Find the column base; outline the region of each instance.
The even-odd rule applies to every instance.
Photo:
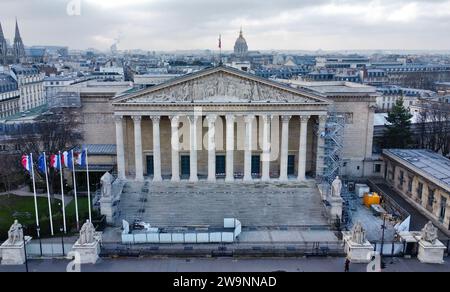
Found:
[[[289,180],[287,176],[282,176],[284,177],[280,177],[278,180],[281,182],[288,182]]]
[[[179,178],[173,178],[172,177],[171,182],[173,182],[177,183],[181,181],[181,179]]]
[[[233,183],[235,180],[233,176],[233,178],[227,177],[225,178],[225,182],[229,183]]]
[[[216,177],[212,178],[208,178],[207,181],[213,183],[217,181]]]
[[[153,182],[157,182],[155,183],[162,182],[163,181],[162,177],[155,177],[154,179],[153,177]]]
[[[195,183],[199,181],[198,177],[192,177],[188,180],[190,181],[188,182]]]

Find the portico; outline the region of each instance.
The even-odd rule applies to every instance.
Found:
[[[251,183],[256,180],[267,182],[272,180],[283,181],[292,180],[305,181],[308,174],[314,176],[317,168],[323,165],[322,144],[318,129],[324,129],[329,101],[321,96],[288,87],[236,70],[224,67],[216,67],[183,77],[152,88],[119,97],[113,102],[116,127],[117,155],[118,174],[121,179],[143,181],[146,177],[155,182],[170,180],[174,182],[185,180],[195,183],[200,179],[212,182],[223,179],[227,182],[242,181]]]

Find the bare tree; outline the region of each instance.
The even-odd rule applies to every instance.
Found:
[[[48,157],[52,154],[57,154],[58,152],[74,146],[82,140],[82,134],[80,130],[80,126],[81,124],[78,111],[75,109],[70,109],[65,108],[61,109],[53,109],[37,118],[34,122],[32,129],[20,134],[16,142],[21,146],[21,151],[24,153],[33,153],[35,163],[37,163],[37,159],[40,154],[45,151]],[[49,181],[51,193],[53,194],[53,185],[55,180],[59,183],[59,178],[56,172],[52,169],[49,170]],[[38,172],[35,173],[41,180],[46,179]]]
[[[420,110],[418,119],[420,132],[419,145],[424,148],[440,153],[447,157],[450,153],[450,105],[446,103],[424,100],[420,100],[418,105]]]

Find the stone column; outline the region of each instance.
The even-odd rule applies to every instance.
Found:
[[[280,181],[287,181],[288,179],[288,166],[289,144],[289,122],[291,118],[291,116],[281,116],[282,124],[281,146],[280,161]]]
[[[140,116],[133,116],[132,118],[134,122],[135,147],[135,163],[136,175],[135,177],[136,181],[144,181],[143,170],[143,161],[142,140],[141,127],[142,117]]]
[[[262,138],[263,139],[262,144],[262,148],[263,152],[262,157],[262,175],[261,180],[265,182],[270,181],[270,155],[271,157],[270,148],[271,150],[270,141],[270,127],[271,117],[266,115],[262,115],[264,116],[261,116],[263,131]]]
[[[235,142],[234,144],[235,137],[234,133],[235,123],[235,116],[231,114],[230,114],[226,116],[226,149],[227,153],[226,160],[226,182],[233,182],[234,180],[234,156]]]
[[[153,181],[156,182],[161,182],[162,180],[161,167],[161,152],[160,131],[160,123],[161,117],[159,116],[152,116],[151,119],[152,119],[153,127],[153,154],[154,172],[154,176]]]
[[[249,115],[245,117],[246,129],[245,134],[246,132],[245,143],[245,155],[244,176],[244,181],[248,182],[253,180],[252,179],[251,167],[252,161],[252,156],[253,134],[253,122],[255,118],[255,116],[253,115]]]
[[[172,116],[170,117],[171,123],[171,131],[172,135],[171,140],[172,153],[171,157],[172,163],[172,182],[179,182],[180,180],[180,175],[179,154],[179,147],[180,149],[179,140],[179,116]]]
[[[209,115],[208,117],[207,115],[208,127],[208,181],[211,182],[215,182],[216,180],[216,151],[215,130],[216,132],[215,124],[217,119],[217,115]]]
[[[300,135],[299,152],[298,179],[300,181],[305,181],[306,179],[306,166],[307,144],[307,136],[308,122],[310,118],[310,116],[300,116]]]
[[[319,116],[319,123],[317,136],[316,165],[316,179],[320,178],[323,174],[324,170],[324,148],[325,142],[323,134],[324,134],[326,130],[326,126],[327,116]]]
[[[198,149],[197,142],[197,124],[199,117],[200,116],[190,116],[188,117],[190,124],[190,177],[189,181],[192,182],[198,182],[198,162],[197,153]]]
[[[123,120],[123,116],[116,116],[115,119],[116,131],[117,159],[117,163],[118,175],[119,179],[125,180],[126,179],[125,170],[125,158],[124,139]]]

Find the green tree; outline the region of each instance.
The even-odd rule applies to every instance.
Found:
[[[401,149],[408,148],[412,143],[411,123],[411,119],[413,116],[408,109],[404,107],[403,103],[403,99],[399,99],[393,107],[391,111],[386,119],[386,130],[384,134],[384,142],[385,148],[396,148]]]

